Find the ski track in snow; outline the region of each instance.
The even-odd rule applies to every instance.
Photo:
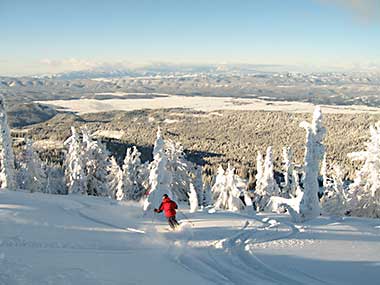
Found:
[[[0,240],[0,247],[22,248],[45,249],[57,249],[76,250],[83,251],[87,250],[92,251],[106,252],[106,251],[127,253],[128,252],[135,252],[139,249],[123,248],[115,246],[105,246],[100,244],[84,243],[60,242],[44,242],[27,240],[19,236],[11,236],[4,239]],[[75,200],[75,201],[80,206],[69,208],[59,205],[62,210],[70,215],[76,215],[86,220],[99,225],[106,226],[112,229],[124,231],[125,232],[138,234],[140,235],[145,233],[144,231],[133,228],[124,228],[113,224],[108,222],[103,221],[99,219],[83,213],[82,209],[88,209],[92,207],[92,205]],[[66,227],[62,227],[60,228],[66,229]],[[145,249],[149,249],[146,246]],[[58,228],[60,227],[54,226]]]
[[[253,220],[262,224],[260,227],[253,227],[254,222],[247,220],[239,231],[230,237],[214,242],[213,247],[207,247],[207,254],[202,253],[202,248],[197,253],[195,249],[183,249],[178,256],[174,257],[176,261],[190,271],[199,274],[207,280],[216,284],[251,284],[255,281],[261,284],[277,284],[281,283],[296,284],[304,284],[305,275],[311,281],[322,283],[326,283],[314,277],[303,274],[303,281],[299,281],[293,277],[272,268],[261,260],[253,251],[254,246],[258,244],[267,243],[287,239],[295,235],[299,232],[295,226],[289,223],[282,222],[287,229],[273,233],[266,237],[254,239],[251,238],[259,235],[261,231],[282,225],[274,220],[265,221],[261,220],[256,217],[241,215],[243,217]],[[224,258],[219,258],[221,254]]]
[[[219,212],[215,216],[205,213],[190,215],[191,223],[183,219],[181,229],[176,232],[166,232],[166,221],[161,217],[149,222],[149,217],[141,215],[138,205],[128,209],[122,204],[111,205],[107,200],[72,196],[68,198],[64,197],[50,200],[45,196],[31,195],[30,199],[17,203],[11,200],[0,207],[1,221],[5,226],[10,225],[10,229],[0,236],[0,284],[58,284],[114,284],[106,280],[108,276],[97,272],[90,267],[69,264],[63,268],[57,268],[43,275],[40,271],[36,276],[34,264],[13,258],[24,251],[32,255],[42,251],[47,256],[65,255],[71,257],[103,255],[111,260],[119,257],[123,259],[139,256],[160,256],[158,260],[170,260],[166,265],[190,276],[195,276],[204,282],[200,284],[329,284],[322,275],[296,265],[276,266],[265,256],[266,248],[270,252],[279,248],[300,248],[304,245],[310,245],[317,241],[307,238],[315,234],[328,232],[330,226],[334,228],[343,225],[354,232],[360,232],[362,237],[374,241],[372,235],[379,236],[379,224],[377,220],[362,223],[359,219],[346,218],[342,219],[321,219],[303,226],[291,224],[286,217],[271,215],[255,215]],[[64,231],[65,238],[57,239],[33,234],[37,231],[45,231],[57,229],[56,236]],[[61,217],[58,223],[42,218],[56,207],[55,217]],[[85,234],[86,240],[77,239],[76,233]],[[29,282],[31,278],[39,283]],[[240,226],[238,221],[245,221]]]
[[[120,226],[101,220],[98,218],[91,217],[90,215],[84,213],[81,209],[88,209],[92,207],[92,205],[83,202],[77,201],[75,202],[79,203],[82,207],[74,208],[74,212],[79,216],[87,220],[100,225],[109,227],[113,229],[119,230],[132,233],[141,234],[145,234],[145,231],[130,227],[124,227]],[[63,210],[68,211],[68,209],[63,208]]]

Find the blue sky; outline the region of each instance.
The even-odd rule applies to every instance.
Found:
[[[380,0],[374,0],[240,0],[127,0],[123,1],[45,0],[22,1],[18,0],[0,0],[0,74],[8,75],[54,72],[91,68],[105,63],[134,65],[155,62],[208,64],[215,63],[281,64],[322,68],[340,67],[345,68],[364,68],[380,66]]]

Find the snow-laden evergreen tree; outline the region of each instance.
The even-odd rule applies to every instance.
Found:
[[[318,197],[319,187],[318,178],[320,171],[320,166],[324,156],[325,150],[324,146],[322,142],[326,134],[326,130],[323,126],[322,121],[322,113],[320,108],[318,105],[314,110],[312,123],[303,122],[299,125],[306,129],[306,146],[304,162],[303,190],[304,194],[300,203],[299,212],[300,216],[300,220],[306,220],[314,218],[320,215],[321,211]]]
[[[85,166],[86,184],[87,188],[86,190],[88,195],[98,196],[102,196],[106,197],[111,195],[109,195],[108,175],[107,171],[110,164],[107,151],[104,145],[98,141],[94,141],[91,137],[86,128],[82,128],[83,144],[83,155],[86,162]]]
[[[261,187],[260,183],[261,183],[263,175],[264,169],[264,164],[263,157],[260,151],[258,151],[256,162],[256,172],[257,172],[255,177],[256,181],[256,185],[255,189],[257,189]]]
[[[324,154],[324,148],[322,141],[325,135],[326,131],[322,124],[322,114],[320,108],[316,107],[315,112],[314,110],[312,123],[302,122],[300,126],[306,128],[306,146],[303,171],[304,170],[302,190],[298,185],[297,189],[296,198],[288,199],[280,197],[271,197],[269,208],[275,210],[281,207],[285,207],[291,215],[293,220],[296,222],[302,222],[316,217],[320,215],[321,211],[318,196],[319,186],[318,179],[320,171],[320,167]],[[299,184],[297,180],[297,185]]]
[[[235,169],[229,165],[225,173],[223,169],[218,169],[218,175],[216,179],[216,183],[213,187],[213,191],[215,196],[215,202],[214,204],[216,209],[222,209],[232,211],[238,211],[244,209],[244,205],[240,197],[246,187],[246,182],[235,174]],[[223,174],[224,178],[221,177]]]
[[[66,182],[68,189],[68,194],[87,194],[87,185],[85,171],[85,167],[86,167],[83,155],[82,146],[79,136],[76,131],[74,127],[71,127],[71,136],[63,143],[68,149],[65,160],[65,172]]]
[[[153,149],[153,158],[160,152],[164,151],[165,147],[165,142],[162,135],[161,129],[162,128],[158,127],[156,135],[156,138],[155,143]]]
[[[266,155],[263,166],[264,170],[261,176],[260,180],[257,181],[255,192],[255,197],[256,207],[258,211],[264,210],[271,196],[278,196],[280,192],[279,188],[275,179],[274,178],[274,172],[272,147],[270,146],[266,150]],[[258,160],[259,162],[259,155]]]
[[[109,183],[108,181],[109,189],[109,194],[112,199],[114,199],[119,200],[119,201],[124,199],[124,191],[123,176],[123,172],[117,163],[115,157],[112,156],[110,162],[108,174]]]
[[[153,152],[154,156],[154,159],[150,165],[149,184],[149,193],[144,203],[144,209],[145,211],[149,210],[153,208],[158,208],[161,203],[163,194],[168,194],[172,198],[174,198],[171,191],[172,177],[171,173],[168,169],[168,159],[165,150],[165,146],[164,141],[162,137],[160,129],[158,129],[157,136],[155,143]]]
[[[294,165],[292,160],[293,158],[293,153],[291,148],[289,147],[284,147],[283,150],[283,161],[284,171],[283,173],[284,177],[284,181],[282,184],[281,196],[285,198],[290,198],[295,196],[297,185],[295,184],[294,177]]]
[[[380,121],[373,126],[370,127],[370,139],[366,144],[366,150],[349,154],[349,157],[353,160],[365,161],[363,165],[356,175],[354,182],[350,187],[349,192],[349,206],[351,214],[357,216],[365,217],[380,218]]]
[[[15,161],[12,146],[12,140],[8,123],[7,116],[5,108],[5,102],[3,96],[0,95],[0,189],[16,190],[16,184]]]
[[[219,198],[219,196],[223,193],[226,186],[226,178],[224,168],[220,165],[217,170],[217,172],[214,178],[214,183],[211,189],[212,196],[212,200],[215,201]]]
[[[33,148],[33,144],[32,140],[28,139],[26,143],[25,150],[23,154],[23,158],[21,163],[21,166],[18,172],[18,180],[19,184],[18,186],[20,189],[32,192],[46,192],[47,180],[46,165],[42,162],[39,156]]]
[[[323,213],[332,216],[342,216],[346,213],[347,209],[347,197],[344,189],[343,178],[343,174],[341,168],[338,166],[334,166],[332,175],[333,181],[332,186],[330,182],[325,188],[324,194],[321,199],[321,204]]]
[[[198,195],[193,184],[190,184],[189,200],[190,206],[190,212],[193,213],[197,211],[198,209]]]
[[[190,190],[190,185],[195,183],[196,174],[195,169],[192,163],[186,160],[186,157],[184,152],[183,147],[180,143],[167,140],[165,146],[168,158],[168,167],[172,175],[172,185],[171,189],[173,194],[177,200],[182,201],[188,201],[188,194]],[[195,188],[197,192],[202,189]]]
[[[142,164],[140,158],[141,154],[134,145],[132,148],[128,148],[126,154],[123,165],[123,175],[124,199],[129,200],[133,200],[137,201],[140,200],[145,192],[145,189],[143,185],[143,179],[145,179],[145,172],[144,167],[146,166]]]

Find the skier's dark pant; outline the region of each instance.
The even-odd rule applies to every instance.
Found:
[[[175,229],[178,225],[179,227],[179,225],[178,221],[177,221],[175,216],[171,216],[173,217],[168,217],[167,219],[169,224],[172,229]]]

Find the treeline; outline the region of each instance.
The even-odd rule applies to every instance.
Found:
[[[304,158],[302,165],[293,163],[293,150],[285,145],[283,151],[283,171],[281,181],[275,180],[272,148],[268,146],[265,157],[259,152],[257,156],[256,174],[253,182],[237,176],[235,169],[229,165],[226,170],[220,167],[212,181],[206,179],[201,166],[191,162],[187,159],[181,144],[169,139],[164,139],[160,129],[158,129],[152,155],[154,160],[143,163],[140,158],[141,154],[135,146],[127,149],[123,162],[119,165],[102,143],[94,139],[86,127],[82,127],[79,132],[72,126],[70,136],[65,142],[66,153],[63,165],[55,165],[42,160],[33,147],[33,142],[28,140],[21,154],[15,160],[3,99],[1,99],[0,120],[1,133],[0,142],[0,187],[6,189],[57,194],[77,194],[107,197],[118,200],[144,201],[144,209],[147,210],[159,203],[162,194],[167,193],[177,200],[188,202],[192,211],[206,206],[221,210],[240,211],[246,209],[260,211],[272,211],[289,212],[295,221],[303,221],[323,214],[334,215],[350,215],[380,218],[380,125],[371,126],[371,137],[364,151],[351,154],[349,158],[364,161],[363,166],[358,172],[354,183],[344,181],[341,168],[337,165],[330,165],[331,170],[327,176],[326,154],[323,140],[326,134],[320,109],[316,107],[311,124],[302,121],[301,125],[306,131],[306,144]]]

